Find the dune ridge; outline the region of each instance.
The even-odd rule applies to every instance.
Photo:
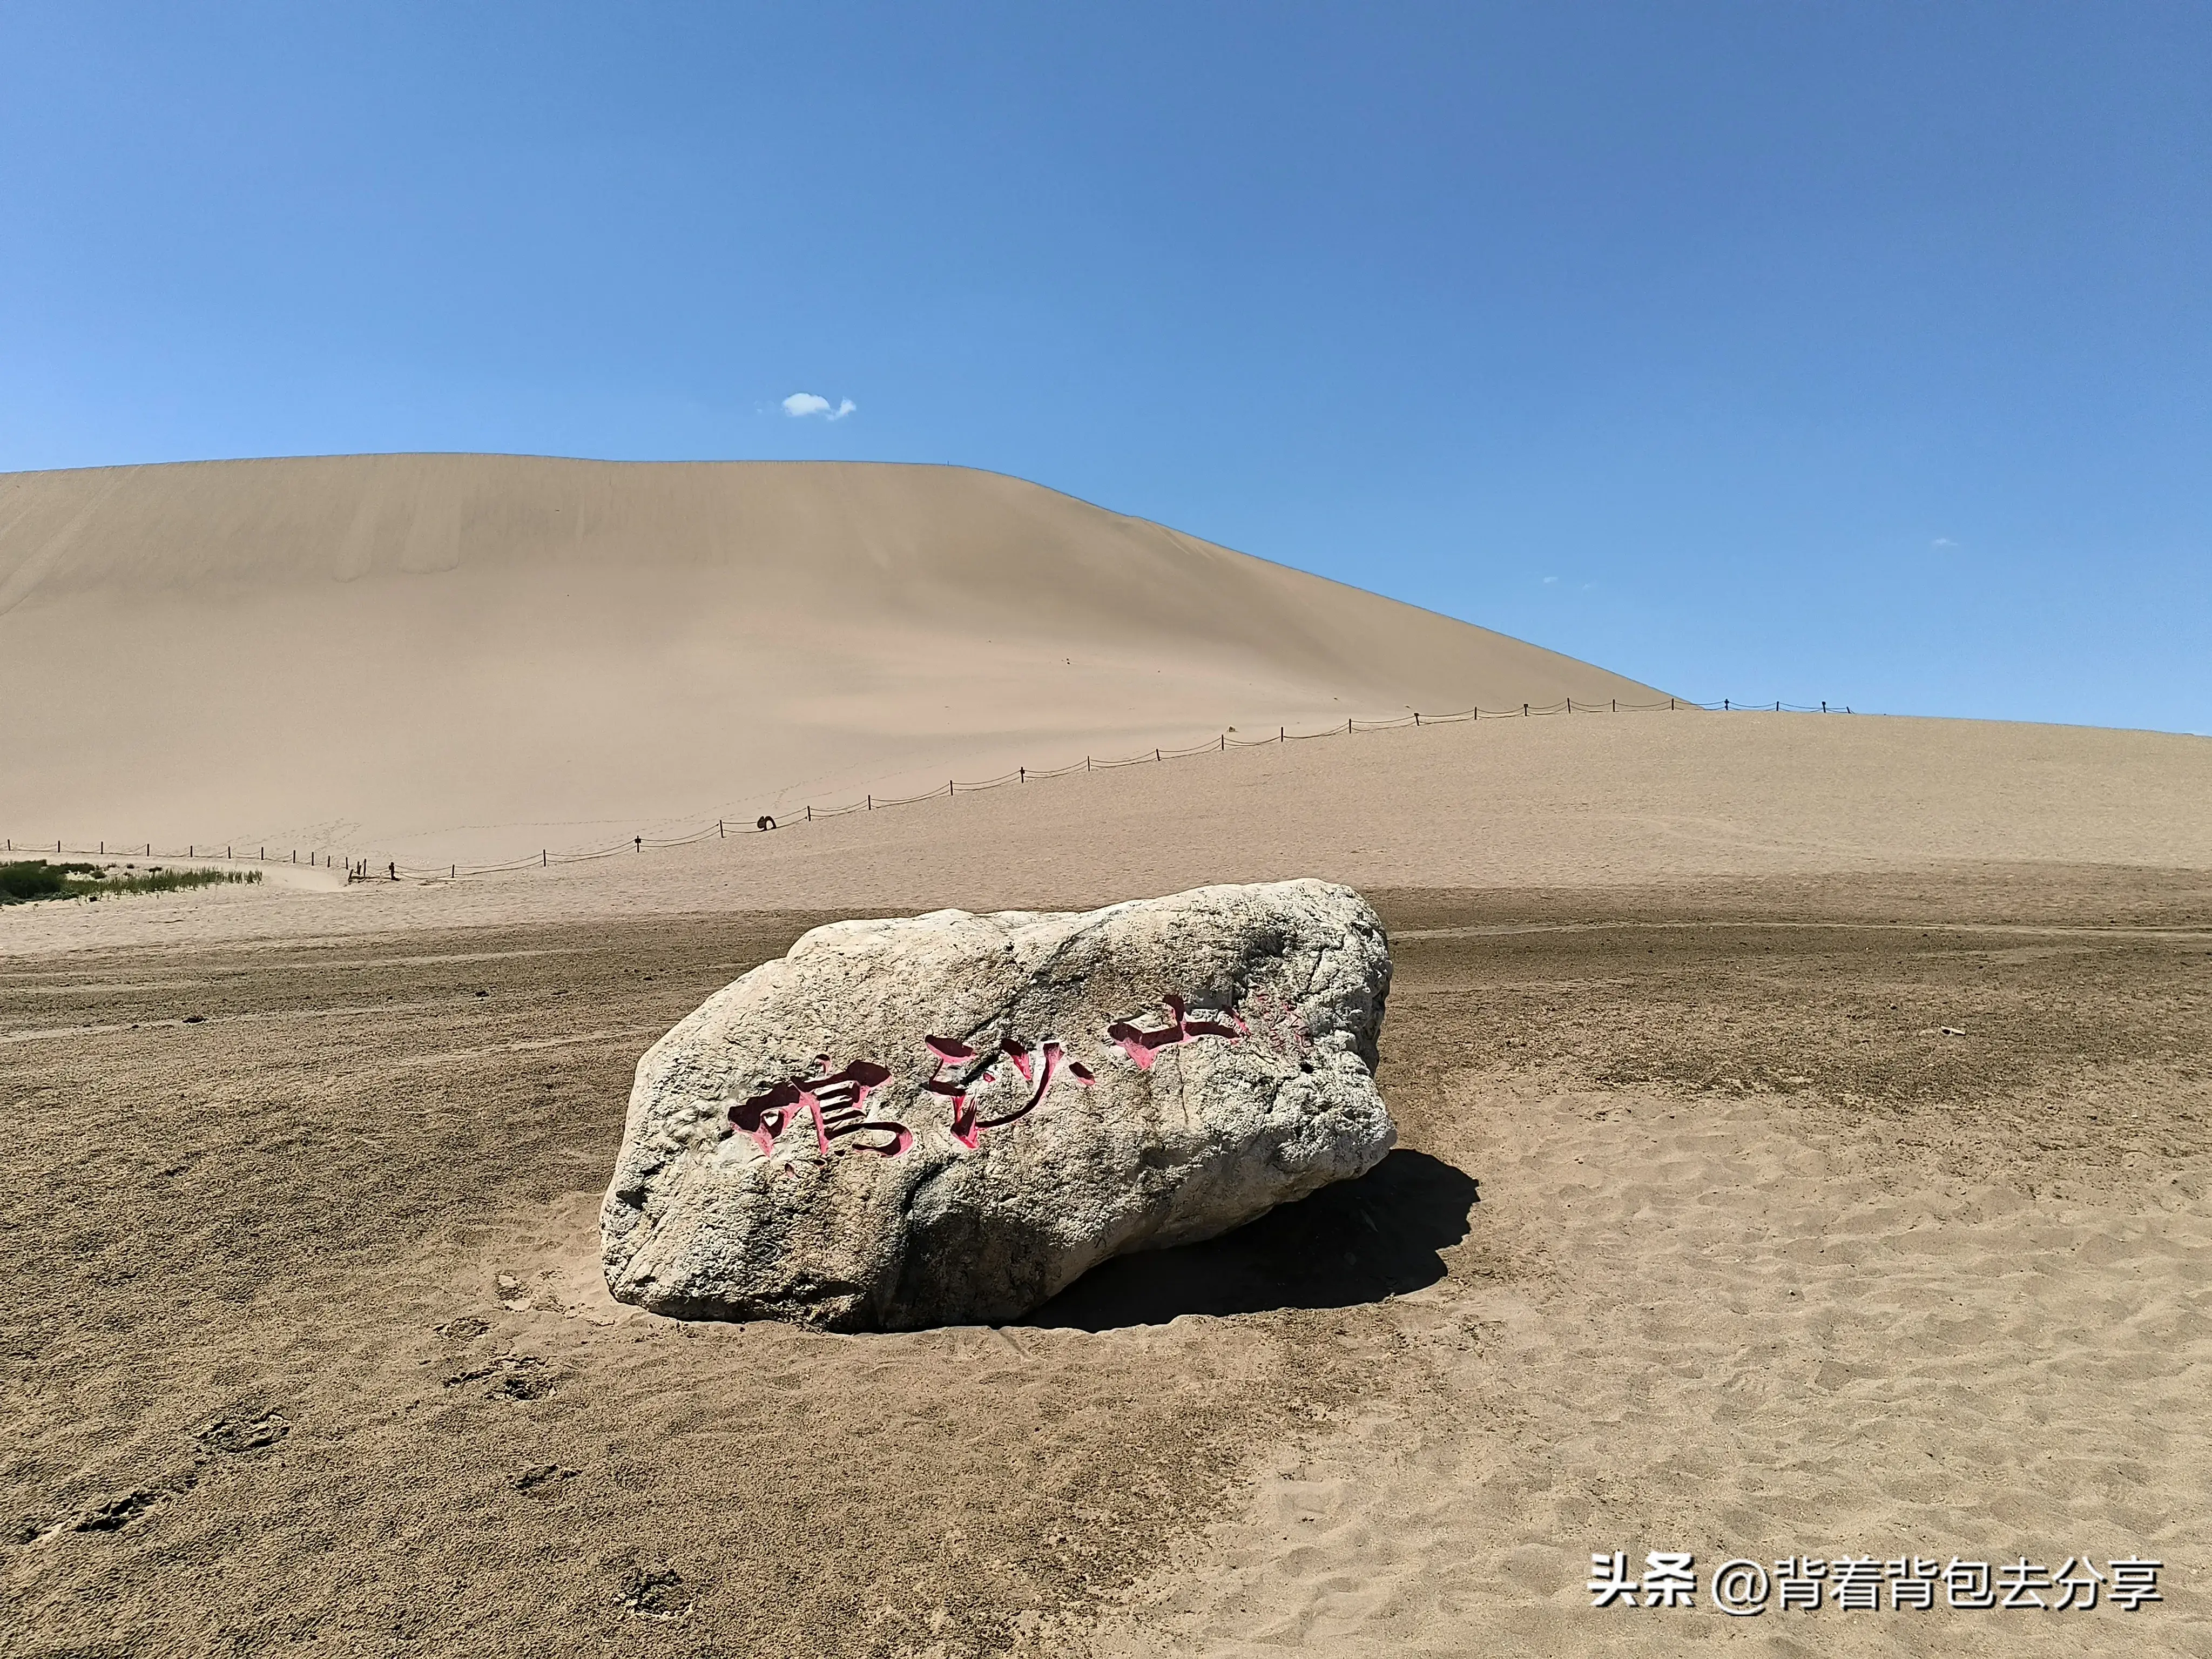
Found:
[[[1654,688],[1504,635],[1242,554],[1016,479],[965,469],[867,463],[619,463],[482,455],[389,455],[209,462],[0,477],[0,699],[36,713],[8,760],[8,805],[49,836],[384,848],[428,863],[588,842],[752,805],[872,787],[890,794],[1082,756],[1188,744],[1224,732],[1472,706],[1662,698]]]

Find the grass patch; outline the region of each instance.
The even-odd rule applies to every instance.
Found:
[[[106,866],[78,862],[49,863],[45,859],[0,863],[0,904],[82,897],[95,900],[103,896],[170,891],[216,885],[258,883],[262,879],[259,871],[173,870],[151,866],[141,872],[135,866]]]

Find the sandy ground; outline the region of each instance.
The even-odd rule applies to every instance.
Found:
[[[1874,872],[1950,863],[2212,867],[2212,739],[2169,734],[1910,718],[1667,714],[1518,720],[1393,731],[1206,755],[845,817],[590,862],[460,880],[360,884],[331,900],[266,886],[207,896],[0,911],[0,954],[248,937],[301,937],[734,909],[877,911],[1091,905],[1217,882],[1319,875],[1366,889],[1620,885],[1765,875]]]
[[[1480,1200],[1440,1282],[1351,1314],[1330,1334],[1340,1346],[1397,1356],[1395,1382],[1332,1409],[1325,1431],[1274,1449],[1239,1512],[1111,1619],[1108,1653],[1362,1655],[1701,1651],[1717,1641],[1776,1653],[2193,1653],[2212,1650],[2202,1565],[2212,1540],[2203,1397],[2212,1273],[2212,1071],[2204,1065],[2212,957],[2200,883],[2166,932],[1993,926],[1998,910],[1957,907],[1966,927],[1775,924],[1795,902],[1752,905],[1766,926],[1596,922],[1578,933],[1401,935],[1414,1030],[1393,1060],[1422,1077],[1415,1144],[1480,1181]],[[1773,1613],[1739,1622],[1712,1611],[1594,1610],[1583,1586],[1593,1551],[1695,1550],[1699,1559],[1923,1555],[2003,1562],[2144,1554],[2167,1562],[2168,1603],[2142,1613]]]
[[[1678,725],[1382,734],[1334,750],[1341,780],[1295,750],[1122,775],[1089,795],[1005,793],[926,809],[515,881],[16,909],[0,920],[0,1221],[9,1260],[0,1468],[0,1636],[23,1654],[1256,1655],[1568,1652],[2212,1653],[2212,1446],[2203,1431],[2212,1249],[2212,864],[2201,746],[2184,739],[1908,723]],[[1380,1079],[1405,1143],[1381,1169],[1212,1244],[1109,1264],[1021,1327],[858,1338],[665,1323],[612,1306],[593,1280],[592,1222],[636,1054],[707,994],[819,918],[907,900],[1079,903],[1310,861],[1367,887],[1392,928],[1396,967]],[[1731,1555],[2160,1556],[2166,1601],[2138,1613],[1779,1613],[1590,1609],[1580,1588],[1592,1550]],[[1350,823],[1309,799],[1324,787],[1388,806]]]

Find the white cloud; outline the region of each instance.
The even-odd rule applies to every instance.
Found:
[[[1948,549],[1956,547],[1956,543],[1950,538],[1940,537],[1933,539],[1930,544],[1934,549]]]
[[[834,407],[827,398],[816,394],[802,392],[792,394],[782,400],[782,407],[787,416],[797,418],[819,415],[834,422],[856,411],[857,405],[848,397]]]
[[[1556,584],[1559,579],[1555,576],[1547,576],[1542,579],[1543,583],[1547,585]]]

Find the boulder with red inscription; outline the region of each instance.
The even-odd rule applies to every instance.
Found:
[[[617,1297],[677,1317],[782,1318],[842,1330],[1014,1320],[1110,1255],[1201,1240],[1375,1165],[1395,1145],[1395,1128],[1372,1080],[1391,963],[1376,913],[1349,888],[1302,880],[1210,888],[1079,914],[947,912],[822,927],[716,994],[656,1043],[639,1063],[616,1174],[601,1210],[605,1275]]]

